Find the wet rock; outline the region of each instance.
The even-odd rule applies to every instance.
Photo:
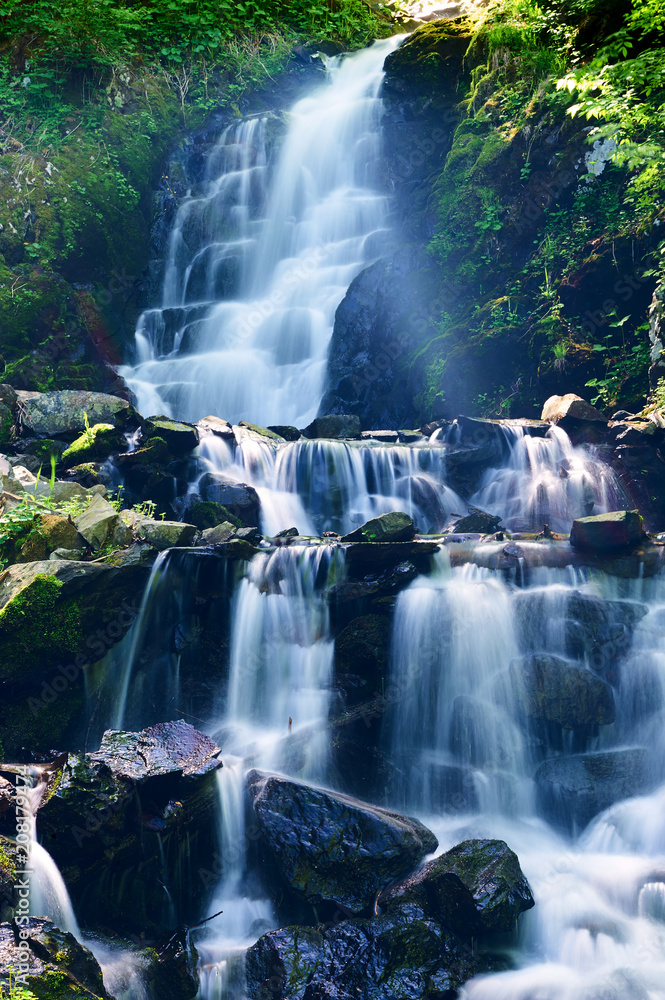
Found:
[[[615,719],[615,707],[612,689],[609,684],[586,668],[578,666],[552,655],[543,654],[524,657],[511,663],[507,676],[500,679],[496,692],[503,700],[515,705],[520,713],[527,718],[555,723],[567,729],[585,726],[609,725]]]
[[[78,532],[92,549],[96,551],[103,547],[112,534],[119,521],[118,511],[100,495],[95,495],[86,509],[73,520]]]
[[[235,437],[232,425],[227,421],[221,418],[214,416],[208,416],[199,421],[196,425],[198,429],[200,437],[208,433],[214,434],[230,442],[235,442]]]
[[[282,530],[277,533],[274,537],[276,539],[286,539],[295,538],[299,536],[299,532],[297,527],[291,527]]]
[[[615,446],[634,446],[639,447],[650,446],[655,447],[662,442],[662,431],[651,421],[629,420],[613,421],[609,425],[609,436],[613,439]]]
[[[571,545],[576,548],[598,552],[610,552],[638,544],[644,538],[643,521],[638,511],[618,511],[581,518],[573,522],[570,539]]]
[[[114,452],[126,450],[127,445],[124,435],[111,424],[105,423],[99,423],[92,426],[72,442],[72,444],[62,452],[61,461],[65,467],[74,466],[88,461],[105,460]]]
[[[302,431],[304,436],[311,439],[319,438],[342,439],[355,439],[360,438],[361,432],[360,418],[354,414],[344,414],[338,413],[318,417]]]
[[[301,436],[300,430],[290,425],[275,425],[273,426],[269,426],[267,429],[285,440],[290,442],[299,440]]]
[[[391,618],[387,615],[371,614],[356,618],[338,634],[335,640],[335,679],[345,692],[347,705],[353,703],[380,690],[387,671],[391,629]]]
[[[399,435],[397,431],[389,430],[371,430],[369,431],[362,431],[361,436],[362,440],[375,440],[384,443],[392,444],[399,442]]]
[[[586,826],[593,817],[616,802],[645,792],[655,783],[650,770],[649,752],[645,749],[639,748],[576,755],[551,759],[540,765],[535,776],[539,807],[550,821],[567,830],[578,830]]]
[[[421,26],[396,50],[387,57],[385,65],[386,75],[386,87],[402,93],[421,92],[426,84],[437,93],[437,98],[446,98],[452,102],[460,99],[460,90],[470,71],[470,66],[465,66],[465,58],[473,33],[473,26],[467,18],[459,17]]]
[[[435,850],[437,842],[433,834],[418,821],[343,795],[318,789],[283,778],[252,771],[248,777],[248,787],[257,817],[271,856],[282,880],[297,894],[315,905],[322,902],[336,903],[356,913],[370,906],[379,890],[414,867],[425,855]]]
[[[485,933],[512,931],[520,914],[535,905],[529,884],[521,869],[517,856],[504,841],[497,840],[469,840],[458,845],[446,853],[427,863],[413,875],[382,893],[379,898],[379,906],[391,908],[396,904],[412,902],[421,907],[426,914],[439,922],[448,930],[466,939]]]
[[[146,441],[152,438],[159,438],[165,441],[169,452],[173,455],[183,455],[195,449],[199,442],[199,434],[196,426],[161,415],[151,417],[143,421],[141,425],[141,439]]]
[[[284,438],[273,430],[269,428],[253,424],[247,421],[241,420],[238,426],[242,440],[243,431],[246,437],[248,431],[251,437],[262,439],[266,439],[274,444],[284,443]]]
[[[201,531],[215,527],[226,522],[233,524],[238,530],[241,526],[241,521],[230,514],[228,510],[220,504],[210,501],[194,501],[185,510],[185,520],[189,523],[193,524]]]
[[[120,430],[139,424],[140,417],[130,403],[123,399],[107,394],[76,390],[62,390],[64,391],[44,393],[35,398],[21,402],[21,419],[24,426],[36,434],[47,437],[75,437],[86,429],[86,418],[89,426],[102,423],[109,424]]]
[[[407,559],[397,563],[380,573],[369,574],[361,579],[344,581],[331,587],[327,595],[332,610],[337,606],[349,605],[355,602],[364,602],[371,598],[382,597],[392,595],[403,589],[418,576],[418,571],[415,565]]]
[[[10,971],[14,980],[17,968],[22,970],[26,964],[24,985],[37,1000],[111,1000],[104,987],[101,969],[92,953],[75,939],[73,935],[56,927],[51,921],[36,916],[20,927],[7,923],[0,924],[0,981],[9,996]],[[27,949],[19,949],[19,942],[27,942]]]
[[[191,546],[197,532],[196,526],[176,521],[156,520],[145,518],[140,521],[137,529],[139,538],[147,542],[153,547],[161,551],[170,548]]]
[[[541,415],[541,420],[556,424],[561,423],[564,428],[573,421],[607,424],[607,418],[593,406],[577,395],[570,393],[563,396],[552,396],[545,402]]]
[[[229,522],[224,522],[214,527],[205,529],[201,535],[200,544],[205,545],[217,545],[229,541],[236,533],[236,529],[234,525]]]
[[[210,869],[217,846],[215,816],[216,786],[215,772],[221,767],[220,750],[213,741],[183,721],[155,725],[138,733],[107,731],[97,752],[70,755],[55,791],[39,811],[38,827],[49,851],[61,869],[81,919],[98,920],[101,908],[105,925],[121,932],[159,935],[173,929],[173,906],[183,920],[194,923],[201,902],[208,892],[208,882],[196,873]],[[182,852],[188,853],[187,875],[181,870]]]
[[[425,918],[421,909],[412,905],[405,905],[373,919],[351,919],[320,929],[288,927],[266,934],[248,951],[246,965],[249,1000],[259,1000],[268,994],[276,1000],[384,1000],[390,996],[404,1000],[420,1000],[424,997],[447,998],[455,997],[463,983],[477,973],[490,970],[492,963],[486,957],[475,954],[458,939],[446,933],[435,921]]]
[[[382,514],[346,535],[342,536],[342,542],[409,542],[415,537],[415,527],[412,517],[402,512],[396,511],[390,513]]]
[[[200,982],[196,972],[197,958],[195,949],[188,940],[187,929],[183,928],[168,936],[168,940],[150,952],[151,959],[144,976],[148,992],[148,1000],[192,1000],[199,995]]]
[[[5,384],[0,384],[0,403],[12,412],[16,409],[18,402],[18,396],[16,390],[11,385]]]
[[[238,518],[243,526],[259,528],[260,514],[260,499],[255,489],[249,485],[228,480],[221,476],[210,473],[206,473],[201,479],[199,486],[200,492],[204,501],[211,501],[225,507],[232,516]]]
[[[493,515],[479,509],[474,508],[470,508],[468,515],[464,516],[453,523],[451,530],[456,533],[472,533],[491,534],[497,531],[501,523],[501,517]]]

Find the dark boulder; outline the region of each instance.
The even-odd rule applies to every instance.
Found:
[[[475,975],[492,968],[491,960],[474,952],[457,938],[445,932],[435,921],[427,919],[418,906],[405,905],[373,919],[353,919],[320,928],[289,927],[264,935],[247,953],[247,986],[249,1000],[262,1000],[268,995],[275,1000],[383,1000],[390,997],[405,1000],[420,1000],[425,997],[453,1000],[462,984]]]
[[[270,431],[287,441],[296,441],[300,439],[302,433],[298,429],[290,425],[274,425],[267,428]]]
[[[581,518],[573,522],[569,543],[575,548],[602,553],[609,552],[639,544],[644,539],[643,520],[637,509],[632,511],[618,511]]]
[[[217,846],[214,805],[216,800],[215,772],[221,765],[218,746],[183,721],[159,724],[139,733],[106,731],[99,752],[70,756],[55,790],[39,811],[38,828],[47,848],[62,871],[81,919],[98,920],[101,906],[105,925],[126,933],[160,934],[172,929],[172,906],[193,919],[207,888],[201,879],[189,877],[181,868],[182,851],[186,849],[192,870],[209,865]]]
[[[312,439],[326,438],[331,439],[356,439],[360,437],[361,431],[361,425],[358,416],[353,414],[334,413],[317,417],[303,431],[303,436]]]
[[[371,614],[356,618],[339,633],[335,640],[335,678],[337,685],[343,688],[347,704],[351,704],[368,696],[381,689],[387,671],[391,629],[391,618],[384,614]]]
[[[540,720],[555,723],[567,729],[588,726],[606,725],[612,723],[615,717],[614,697],[610,685],[588,669],[571,663],[553,655],[539,654],[524,657],[512,662],[507,673],[498,680],[497,693],[505,703],[515,706],[520,714],[528,719]]]
[[[427,854],[436,849],[437,841],[433,834],[418,821],[343,795],[252,770],[248,777],[249,792],[269,853],[282,880],[289,888],[312,904],[324,902],[335,903],[354,913],[359,913],[371,906],[379,890],[408,872]]]
[[[199,444],[199,433],[196,426],[161,415],[151,417],[144,420],[141,426],[141,438],[146,441],[153,438],[159,438],[165,441],[169,452],[174,455],[182,455],[191,451]]]
[[[575,830],[585,827],[595,815],[622,799],[643,793],[655,782],[650,769],[649,753],[646,749],[638,748],[576,755],[551,759],[540,765],[535,776],[539,807],[550,821],[567,830]]]
[[[473,25],[466,17],[446,18],[420,27],[410,35],[404,43],[387,57],[385,64],[386,79],[385,84],[387,89],[407,93],[421,93],[424,88],[437,94],[437,99],[445,99],[454,104],[460,99],[464,84],[469,82],[470,66],[464,59],[473,36]]]
[[[409,542],[415,537],[415,528],[413,520],[410,516],[402,512],[397,511],[379,515],[348,534],[343,536],[341,540],[345,542]]]
[[[529,884],[521,869],[517,855],[501,840],[469,840],[424,865],[418,872],[382,893],[378,905],[389,908],[409,901],[421,906],[426,914],[440,923],[448,930],[467,939],[482,933],[512,931],[520,914],[535,905]]]
[[[491,534],[497,531],[501,523],[501,517],[493,515],[479,509],[474,508],[470,508],[468,514],[454,522],[451,527],[451,531],[458,534],[471,533]]]
[[[255,489],[249,485],[228,480],[221,476],[206,472],[202,478],[199,485],[201,496],[204,501],[210,501],[220,505],[227,509],[228,513],[239,520],[243,526],[259,528],[260,514],[260,499]]]
[[[10,981],[14,984],[17,971],[25,972],[24,987],[38,1000],[111,1000],[104,986],[101,969],[91,951],[79,943],[72,934],[57,928],[51,921],[41,918],[30,918],[21,928],[9,923],[0,924],[0,983],[8,996],[21,996],[9,988]],[[19,943],[26,943],[28,947],[19,949]]]

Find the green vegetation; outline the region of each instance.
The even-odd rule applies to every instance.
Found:
[[[9,968],[9,977],[8,982],[0,984],[1,991],[0,996],[5,1000],[37,1000],[35,994],[27,988],[17,979],[18,973]]]
[[[656,29],[663,19],[663,0],[634,0],[629,15],[618,0],[545,1],[507,0],[489,5],[478,24],[464,60],[472,76],[451,150],[430,201],[438,219],[429,249],[450,282],[465,293],[439,318],[437,335],[408,360],[425,389],[416,400],[422,419],[471,408],[488,416],[507,416],[511,411],[538,416],[542,400],[554,392],[575,391],[608,408],[641,409],[648,391],[649,348],[647,310],[663,249],[665,174],[665,53]]]
[[[212,109],[224,108],[239,115],[238,100],[247,89],[274,84],[275,74],[287,67],[294,45],[307,39],[351,48],[392,30],[389,19],[370,9],[364,0],[310,0],[305,5],[279,0],[232,2],[226,0],[101,0],[0,0],[0,325],[3,335],[0,375],[15,386],[43,391],[66,388],[107,389],[107,377],[98,357],[117,363],[132,322],[132,291],[150,256],[151,194],[169,150],[175,147],[185,131],[200,126]]]

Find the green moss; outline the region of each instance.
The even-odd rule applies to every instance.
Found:
[[[99,423],[85,430],[62,454],[62,461],[67,465],[81,464],[87,460],[104,459],[114,450],[120,448],[125,439],[111,424]]]
[[[214,527],[227,521],[234,525],[237,528],[243,527],[240,519],[231,514],[224,506],[216,502],[210,501],[200,501],[193,504],[189,509],[187,515],[187,519],[188,523],[195,525],[199,530],[203,530]]]
[[[9,879],[14,880],[16,877],[16,866],[13,860],[7,852],[5,845],[6,843],[8,848],[11,846],[11,842],[0,836],[0,872]]]
[[[25,670],[27,664],[34,662],[38,664],[45,655],[51,658],[55,655],[75,653],[82,641],[78,603],[72,599],[62,600],[60,594],[63,584],[54,577],[39,573],[33,581],[11,600],[0,612],[0,657],[2,661],[2,673],[8,677]]]

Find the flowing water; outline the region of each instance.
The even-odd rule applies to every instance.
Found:
[[[352,58],[332,60],[327,83],[298,103],[286,117],[278,150],[272,149],[278,122],[256,117],[226,129],[209,161],[207,181],[182,203],[171,235],[161,305],[144,313],[137,328],[136,364],[121,371],[144,413],[164,413],[193,421],[218,412],[237,422],[242,418],[266,425],[282,422],[304,427],[315,416],[322,393],[327,351],[336,310],[354,276],[382,251],[387,233],[388,200],[378,184],[381,102],[378,96],[385,57],[399,42],[394,38],[375,45]]]
[[[665,578],[618,578],[580,567],[569,550],[543,543],[455,542],[439,549],[430,573],[421,575],[396,598],[381,749],[391,758],[392,782],[374,797],[418,815],[436,831],[442,850],[470,836],[501,837],[517,852],[535,893],[536,907],[521,918],[512,971],[478,978],[464,988],[465,1000],[665,1000]],[[182,203],[172,232],[161,305],[144,313],[138,327],[136,364],[123,371],[143,411],[193,420],[212,413],[232,419],[302,426],[317,414],[335,309],[358,270],[380,253],[389,207],[378,182],[382,64],[395,39],[331,64],[328,82],[280,120],[255,117],[226,130],[210,159],[206,181]],[[233,564],[206,553],[172,552],[158,557],[131,632],[89,678],[94,738],[108,725],[137,728],[193,712],[181,671],[204,619],[202,594],[215,593],[206,621],[228,617],[230,638],[224,679],[213,677],[197,723],[218,741],[225,766],[218,771],[219,880],[193,936],[200,956],[201,1000],[242,1000],[244,951],[276,920],[258,871],[250,864],[245,777],[248,767],[273,768],[318,784],[333,780],[328,723],[338,707],[328,591],[345,578],[344,554],[336,544],[298,544],[263,550],[248,563]],[[191,495],[203,488],[203,476],[253,485],[261,500],[261,530],[269,536],[294,524],[302,535],[349,531],[375,514],[398,508],[411,513],[422,533],[438,533],[473,505],[501,517],[506,530],[568,531],[572,518],[626,505],[618,482],[594,449],[576,447],[555,427],[543,437],[508,424],[496,433],[495,458],[482,476],[460,475],[461,428],[455,425],[418,445],[331,441],[271,442],[237,425],[235,445],[209,434],[201,443]],[[580,753],[637,748],[646,752],[646,778],[637,795],[572,824],[534,777],[543,762]],[[617,705],[615,722],[571,728],[524,717],[524,694],[510,667],[523,656],[558,655],[568,668],[607,679]],[[44,912],[79,934],[63,880],[46,851],[34,844],[35,898]],[[143,988],[133,960],[91,944],[102,961],[111,993],[141,1000]]]

